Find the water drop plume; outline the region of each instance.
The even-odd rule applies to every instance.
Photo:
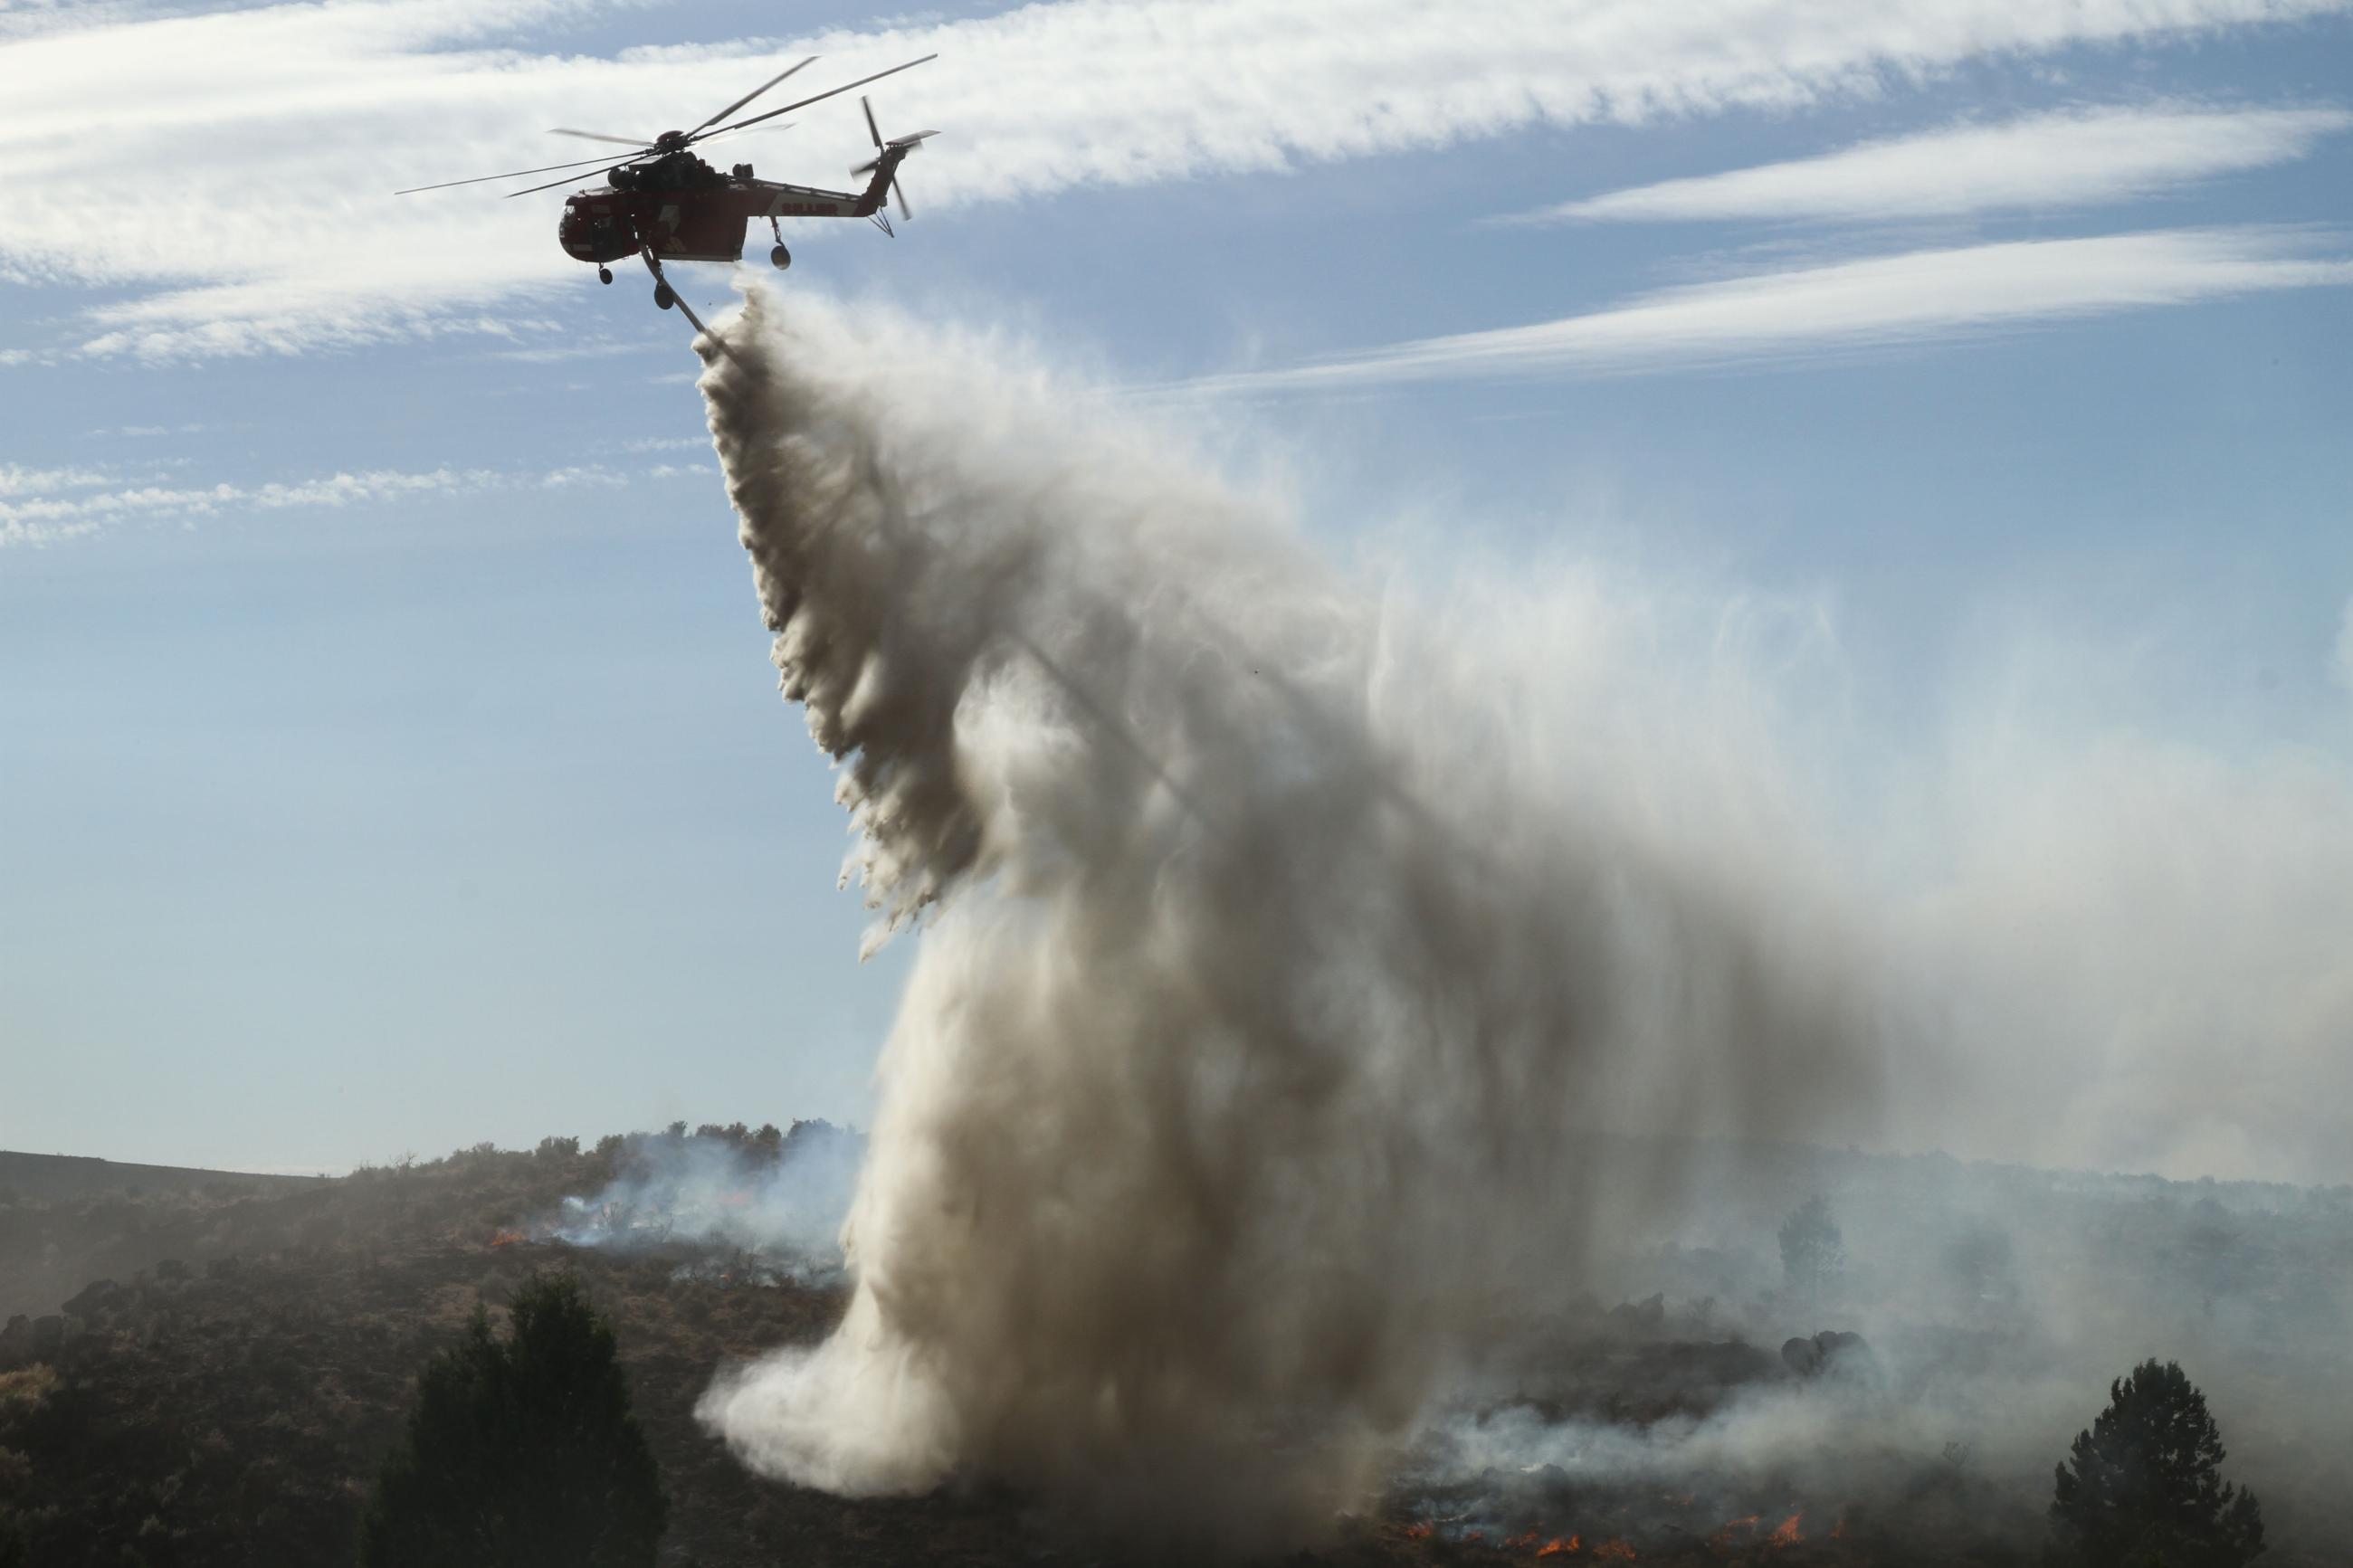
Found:
[[[855,1294],[836,1333],[723,1376],[701,1413],[755,1468],[846,1494],[916,1491],[964,1474],[1039,1489],[1077,1516],[1163,1543],[1247,1552],[1314,1539],[1498,1320],[1557,1296],[1599,1234],[1672,1198],[1676,1173],[1624,1133],[1800,1131],[1863,1081],[1861,1007],[1831,952],[1834,915],[1742,815],[1680,809],[1706,769],[1631,765],[1598,723],[1587,745],[1538,743],[1525,702],[1556,671],[1498,668],[1467,627],[1326,565],[1271,501],[1224,482],[1187,443],[993,344],[754,291],[702,383],[786,693],[834,758],[878,931],[920,923],[920,952],[880,1065],[877,1120],[845,1235]]]

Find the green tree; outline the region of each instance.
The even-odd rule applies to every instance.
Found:
[[[2063,1559],[2086,1568],[2242,1568],[2265,1550],[2260,1510],[2253,1494],[2221,1481],[2218,1467],[2227,1453],[2201,1394],[2176,1363],[2151,1360],[2111,1385],[2111,1404],[2073,1444],[2070,1459],[2058,1466],[2051,1515]]]
[[[499,1337],[480,1306],[460,1342],[430,1362],[418,1378],[417,1398],[404,1436],[387,1460],[363,1521],[359,1560],[364,1568],[628,1568],[653,1563],[668,1514],[658,1468],[632,1414],[611,1331],[573,1277],[534,1274],[516,1290],[508,1333]]]

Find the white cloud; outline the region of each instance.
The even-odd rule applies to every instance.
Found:
[[[115,476],[86,469],[33,470],[0,465],[0,548],[58,542],[121,521],[173,519],[245,512],[375,504],[427,495],[452,495],[527,488],[558,489],[586,485],[617,486],[629,483],[630,474],[593,464],[544,470],[437,469],[419,471],[376,469],[250,485],[219,482],[209,485],[124,484]]]
[[[567,466],[547,471],[538,481],[543,489],[563,489],[586,486],[615,487],[628,483],[627,476],[598,464]]]
[[[889,84],[877,105],[894,123],[943,128],[909,175],[927,213],[1093,184],[1129,184],[1366,156],[1493,136],[1538,121],[1561,125],[1803,105],[1943,69],[1969,58],[2131,39],[2146,43],[2344,9],[2349,0],[2078,0],[2063,7],[1990,0],[1731,0],[1702,8],[1637,0],[1489,0],[1472,26],[1459,9],[1380,0],[1063,0],[965,20],[796,39],[644,49],[615,60],[478,47],[483,38],[562,23],[582,0],[347,0],[205,15],[46,27],[0,43],[9,111],[0,119],[0,262],[17,275],[151,289],[97,310],[89,352],[178,356],[291,350],[429,332],[503,331],[492,307],[586,277],[554,247],[555,192],[508,204],[491,186],[393,198],[395,187],[561,160],[567,146],[539,131],[593,115],[627,132],[673,125],[741,92],[774,58],[821,52],[838,79],[938,49],[942,61]],[[854,110],[836,106],[780,138],[745,143],[765,172],[823,180],[863,150]]]
[[[102,470],[86,468],[33,468],[11,463],[0,463],[0,504],[11,497],[46,495],[60,490],[94,487],[107,483],[108,476]]]
[[[1546,224],[1586,220],[1807,219],[1860,222],[1932,218],[1996,211],[2063,208],[2147,195],[2191,181],[2303,158],[2322,138],[2353,125],[2353,114],[2337,108],[2201,110],[2175,107],[2079,110],[2027,116],[1995,125],[1960,125],[1857,145],[1820,156],[1646,185],[1552,206],[1505,221]]]
[[[2300,255],[2299,237],[2271,228],[2156,231],[2085,238],[2011,242],[1881,256],[1664,289],[1607,310],[1550,321],[1410,342],[1290,368],[1206,378],[1187,384],[1195,392],[1345,388],[1383,383],[1547,374],[1609,374],[1903,342],[2282,289],[2353,283],[2353,260]]]
[[[276,510],[293,507],[336,507],[426,492],[480,489],[498,482],[501,476],[481,469],[463,472],[444,468],[421,473],[379,470],[248,487],[222,482],[208,486],[132,485],[86,494],[59,493],[87,488],[85,479],[26,486],[15,500],[0,500],[0,547],[43,543],[84,533],[123,518],[205,516],[232,510]]]

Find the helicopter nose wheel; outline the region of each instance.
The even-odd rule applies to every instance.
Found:
[[[791,257],[787,247],[781,244],[777,244],[771,249],[770,258],[773,266],[779,270],[788,268],[791,263]]]
[[[659,308],[667,310],[674,307],[677,301],[677,297],[667,282],[658,283],[654,295],[655,302]]]
[[[597,270],[599,284],[609,285],[613,282],[613,275],[609,268],[600,266]]]

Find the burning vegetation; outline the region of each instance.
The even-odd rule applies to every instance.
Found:
[[[1493,1556],[1514,1558],[1669,1562],[1746,1561],[1762,1552],[1779,1553],[1806,1544],[1800,1509],[1775,1525],[1757,1512],[1728,1520],[1700,1536],[1696,1534],[1696,1495],[1662,1495],[1647,1507],[1631,1500],[1595,1495],[1575,1512],[1588,1522],[1579,1529],[1538,1524],[1498,1539],[1466,1513],[1447,1523],[1430,1520],[1416,1520],[1398,1528],[1398,1536],[1408,1542],[1435,1542],[1455,1550],[1485,1549]]]

